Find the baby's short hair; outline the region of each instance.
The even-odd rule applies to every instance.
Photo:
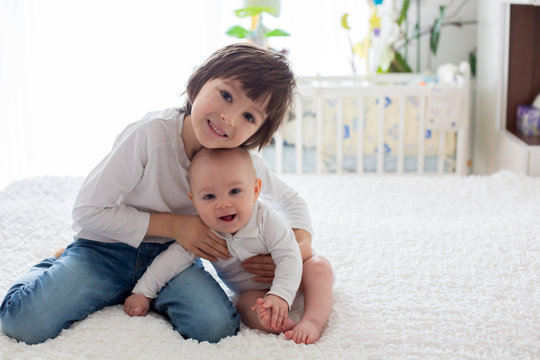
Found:
[[[239,147],[235,148],[211,148],[203,148],[195,153],[191,161],[188,173],[188,178],[191,187],[192,181],[192,173],[191,169],[200,161],[205,158],[209,158],[213,160],[218,160],[221,158],[232,155],[239,155],[241,159],[245,161],[253,172],[253,175],[255,178],[256,174],[251,156],[247,150],[247,149]]]
[[[260,149],[270,142],[273,135],[282,123],[288,109],[292,106],[296,84],[294,75],[286,56],[275,51],[265,49],[259,46],[246,43],[236,43],[224,47],[216,51],[199,67],[195,71],[188,80],[186,91],[186,101],[184,110],[187,114],[191,114],[191,107],[194,100],[205,83],[214,79],[229,79],[238,80],[249,98],[254,101],[263,101],[268,99],[266,110],[267,116],[261,128],[241,145],[247,149],[258,148]]]

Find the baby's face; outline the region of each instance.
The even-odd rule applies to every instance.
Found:
[[[260,190],[260,180],[255,178],[254,171],[245,158],[234,156],[227,156],[220,159],[205,159],[190,170],[191,174],[191,196],[194,205],[203,222],[211,228],[220,232],[233,234],[246,224],[250,218]]]

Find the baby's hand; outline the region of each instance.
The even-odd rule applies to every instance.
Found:
[[[277,331],[283,331],[287,327],[288,321],[288,305],[286,301],[280,297],[275,295],[269,294],[263,299],[259,298],[256,305],[251,309],[257,312],[259,318],[262,323]]]
[[[144,296],[145,295],[137,294],[133,293],[126,299],[124,305],[124,312],[130,316],[145,316],[149,309],[151,299]]]

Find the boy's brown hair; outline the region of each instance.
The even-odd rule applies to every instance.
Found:
[[[254,101],[263,101],[268,99],[266,109],[267,117],[259,130],[241,145],[246,149],[259,148],[259,150],[267,144],[281,124],[287,111],[292,105],[296,85],[294,76],[287,59],[283,54],[254,45],[246,43],[236,43],[223,47],[215,52],[200,66],[194,72],[188,80],[186,91],[187,95],[184,110],[187,114],[191,114],[191,107],[194,100],[205,83],[214,79],[231,79],[238,80],[241,84],[248,97]]]

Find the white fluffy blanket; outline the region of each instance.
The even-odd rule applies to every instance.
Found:
[[[272,359],[399,359],[408,358],[527,359],[540,357],[540,178],[532,178],[507,172],[501,172],[490,176],[452,177],[360,177],[352,175],[288,175],[283,178],[306,198],[311,208],[315,230],[314,247],[332,261],[336,274],[334,309],[320,341],[313,345],[297,345],[280,336],[266,334],[243,327],[237,336],[224,339],[216,345],[182,339],[163,318],[154,314],[141,318],[131,318],[124,314],[120,306],[104,309],[75,324],[56,338],[34,346],[18,343],[0,332],[0,359]],[[0,292],[3,296],[11,284],[34,263],[70,241],[70,209],[81,179],[47,177],[15,182],[0,193]],[[297,320],[303,307],[297,303],[291,316]]]

